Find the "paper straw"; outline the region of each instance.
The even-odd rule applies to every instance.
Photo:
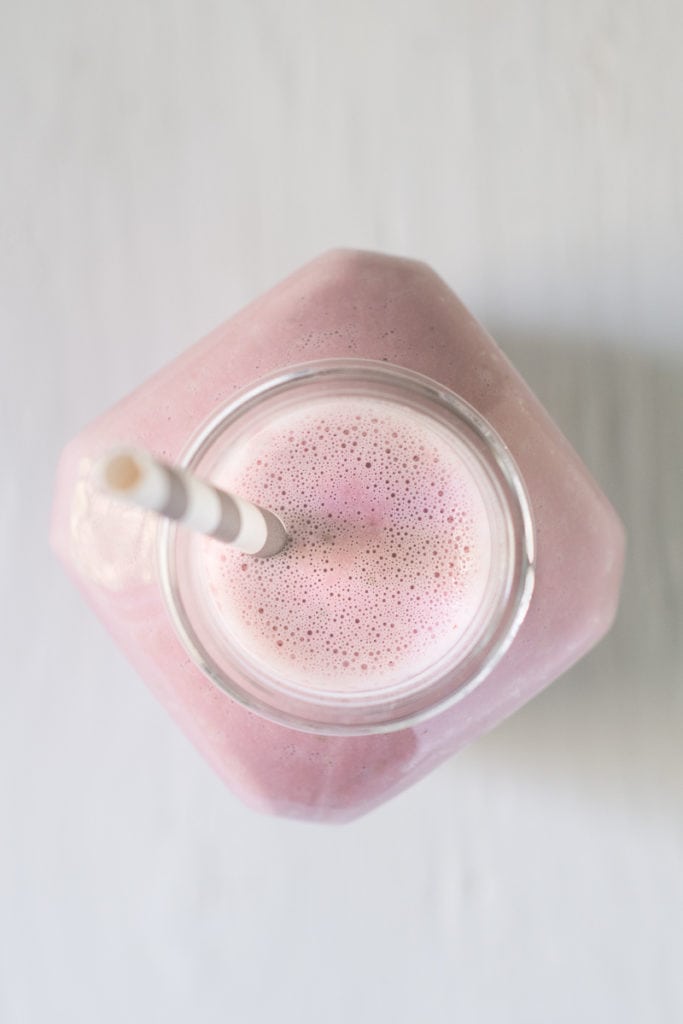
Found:
[[[126,448],[113,451],[101,458],[95,466],[96,477],[101,487],[112,496],[133,505],[152,510],[191,529],[228,543],[247,553],[260,557],[267,557],[278,553],[285,547],[288,538],[284,525],[275,514],[237,496],[221,490],[189,473],[163,463],[144,451]]]

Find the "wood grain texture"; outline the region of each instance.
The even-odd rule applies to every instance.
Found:
[[[681,809],[683,698],[683,465],[683,234],[682,5],[675,0],[589,0],[551,4],[538,0],[351,0],[343,4],[257,0],[23,2],[0,10],[0,406],[4,467],[0,508],[5,667],[0,699],[0,804],[4,828],[0,859],[0,1019],[6,1024],[40,1021],[316,1021],[409,1021],[535,1024],[673,1022],[683,1018],[683,817]],[[496,336],[566,431],[625,518],[630,546],[622,612],[608,640],[538,700],[403,797],[345,830],[317,828],[257,818],[236,804],[162,715],[53,564],[44,546],[53,470],[59,449],[84,423],[273,281],[328,246],[344,244],[423,257],[441,273]]]

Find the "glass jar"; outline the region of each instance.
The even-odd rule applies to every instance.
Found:
[[[615,512],[562,434],[496,345],[443,282],[424,264],[371,253],[334,251],[301,269],[189,350],[85,430],[66,448],[59,469],[53,518],[52,545],[114,637],[164,705],[232,789],[247,803],[264,811],[324,821],[351,819],[395,794],[521,706],[593,646],[608,629],[617,608],[625,535]],[[198,540],[160,522],[152,513],[121,507],[97,491],[90,472],[95,459],[115,444],[135,444],[214,479],[230,449],[286,411],[349,395],[366,397],[421,418],[466,468],[481,497],[492,552],[481,599],[461,639],[444,645],[419,670],[364,689],[304,684],[255,660],[237,629],[228,634],[206,597],[206,560]]]

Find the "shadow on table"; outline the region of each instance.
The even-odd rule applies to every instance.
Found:
[[[530,773],[541,784],[571,790],[577,797],[596,800],[615,809],[621,806],[641,814],[680,820],[683,771],[683,475],[683,362],[673,355],[647,354],[555,337],[551,331],[546,339],[518,337],[502,328],[492,332],[583,457],[625,521],[628,537],[627,563],[620,611],[613,630],[598,648],[546,691],[473,748],[471,754],[497,771]]]

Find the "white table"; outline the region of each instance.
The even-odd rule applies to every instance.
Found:
[[[306,2],[26,0],[5,7],[0,34],[0,279],[4,674],[0,700],[0,1020],[5,1024],[291,1022],[429,1024],[668,1024],[683,1019],[682,615],[683,161],[680,54],[683,8],[677,0],[461,0]],[[614,500],[628,526],[631,547],[622,612],[610,639],[545,695],[408,793],[348,828],[309,826],[256,816],[236,802],[153,701],[47,552],[46,537],[52,477],[59,448],[81,426],[195,339],[305,259],[337,243],[424,257],[454,286],[520,366]]]

